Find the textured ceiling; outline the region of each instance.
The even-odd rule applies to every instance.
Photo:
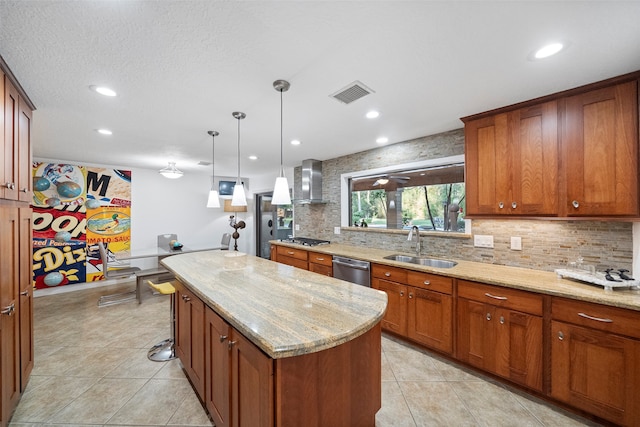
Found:
[[[4,1],[0,5],[0,52],[38,109],[34,115],[33,153],[36,157],[121,166],[160,169],[173,160],[184,172],[210,173],[210,167],[197,166],[198,161],[211,161],[211,140],[206,131],[216,129],[216,175],[236,175],[237,122],[230,113],[240,110],[248,115],[241,123],[242,176],[277,175],[279,168],[279,94],[271,85],[276,78],[290,81],[291,89],[284,94],[284,166],[298,166],[306,157],[323,160],[376,147],[375,138],[384,135],[392,143],[462,127],[458,118],[640,69],[640,1],[510,1],[439,1],[126,1]],[[329,96],[357,79],[375,92],[346,106]],[[533,49],[556,39],[570,44],[560,55],[536,62],[526,59]],[[94,84],[105,84],[119,92],[116,98],[105,98],[87,89]],[[363,117],[373,107],[382,113],[373,121]],[[115,132],[108,138],[94,130],[105,126]],[[303,141],[297,148],[287,144],[293,137]],[[247,158],[251,153],[260,158],[254,162]]]

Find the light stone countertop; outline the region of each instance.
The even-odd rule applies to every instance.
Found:
[[[383,292],[238,252],[232,251],[208,251],[175,255],[164,259],[160,262],[175,274],[177,278],[226,321],[271,357],[275,359],[311,353],[338,346],[363,334],[376,325],[383,317],[387,304],[387,295]]]
[[[430,267],[384,259],[385,256],[401,252],[340,244],[332,244],[310,247],[297,244],[275,241],[271,241],[272,244],[280,245],[333,255],[342,256],[413,270],[437,274],[445,276],[545,294],[640,311],[640,290],[611,290],[607,291],[600,287],[571,280],[560,278],[553,272],[467,261],[448,258],[459,263],[451,268],[440,268]],[[410,256],[415,254],[409,253],[403,253]]]

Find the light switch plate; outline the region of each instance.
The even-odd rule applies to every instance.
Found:
[[[341,230],[340,231],[340,227],[334,227],[334,234],[339,235]]]
[[[300,230],[300,228],[299,224],[295,224],[295,230],[298,231]]]
[[[494,244],[493,235],[474,235],[474,246],[477,247],[490,248],[494,248]]]
[[[521,237],[517,236],[512,236],[511,239],[511,249],[514,250],[522,250],[522,241]]]

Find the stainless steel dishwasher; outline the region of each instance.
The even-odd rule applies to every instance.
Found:
[[[370,287],[370,262],[358,260],[337,256],[333,256],[333,277],[360,285]]]

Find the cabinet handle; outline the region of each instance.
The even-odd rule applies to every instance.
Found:
[[[15,183],[10,182],[6,182],[3,186],[3,187],[7,187],[6,188],[11,190],[15,189]]]
[[[409,299],[412,299],[413,298],[413,294],[411,291],[409,294]]]
[[[316,260],[319,261],[323,261],[326,259],[322,258],[316,257]]]
[[[606,318],[600,318],[591,316],[581,312],[580,313],[579,311],[578,316],[588,319],[600,322],[609,323],[613,323],[613,320]]]
[[[564,339],[564,335],[562,331],[559,331],[558,334],[558,339],[561,341],[565,340]]]
[[[499,202],[498,206],[499,206],[500,209],[503,209],[504,208],[504,204],[503,202]]]
[[[231,350],[233,346],[238,342],[236,341],[229,341],[228,344],[228,349]]]
[[[186,295],[182,295],[182,298],[184,302],[187,302],[191,300],[190,297],[189,297]]]
[[[422,283],[425,285],[430,285],[430,281],[428,280],[426,280]]]
[[[487,313],[486,316],[486,320],[489,321],[491,320],[491,313]]]
[[[485,296],[495,299],[500,300],[506,301],[509,298],[502,296],[495,296],[489,293],[485,293]]]
[[[500,316],[500,324],[504,324],[505,322],[504,316]]]
[[[386,272],[383,274],[387,277],[390,277],[391,275],[391,273],[390,272]]]
[[[23,291],[19,294],[23,296],[27,296],[29,295],[29,291],[27,290]]]
[[[27,193],[28,191],[28,189],[26,188],[22,188],[20,191],[20,192]]]
[[[573,200],[572,202],[572,206],[577,209],[578,207],[579,209],[579,202],[577,200]]]
[[[11,316],[14,314],[15,309],[15,305],[16,304],[12,303],[11,304],[0,311],[0,314]]]
[[[287,251],[287,254],[292,255],[294,255],[295,252],[291,251]]]
[[[513,209],[516,209],[517,208],[517,204],[516,202],[512,202],[512,205],[511,205]]]
[[[404,291],[400,291],[400,296],[403,297],[404,295]]]
[[[229,337],[226,335],[220,335],[220,337],[219,338],[221,343],[225,341],[223,340],[225,340]]]

